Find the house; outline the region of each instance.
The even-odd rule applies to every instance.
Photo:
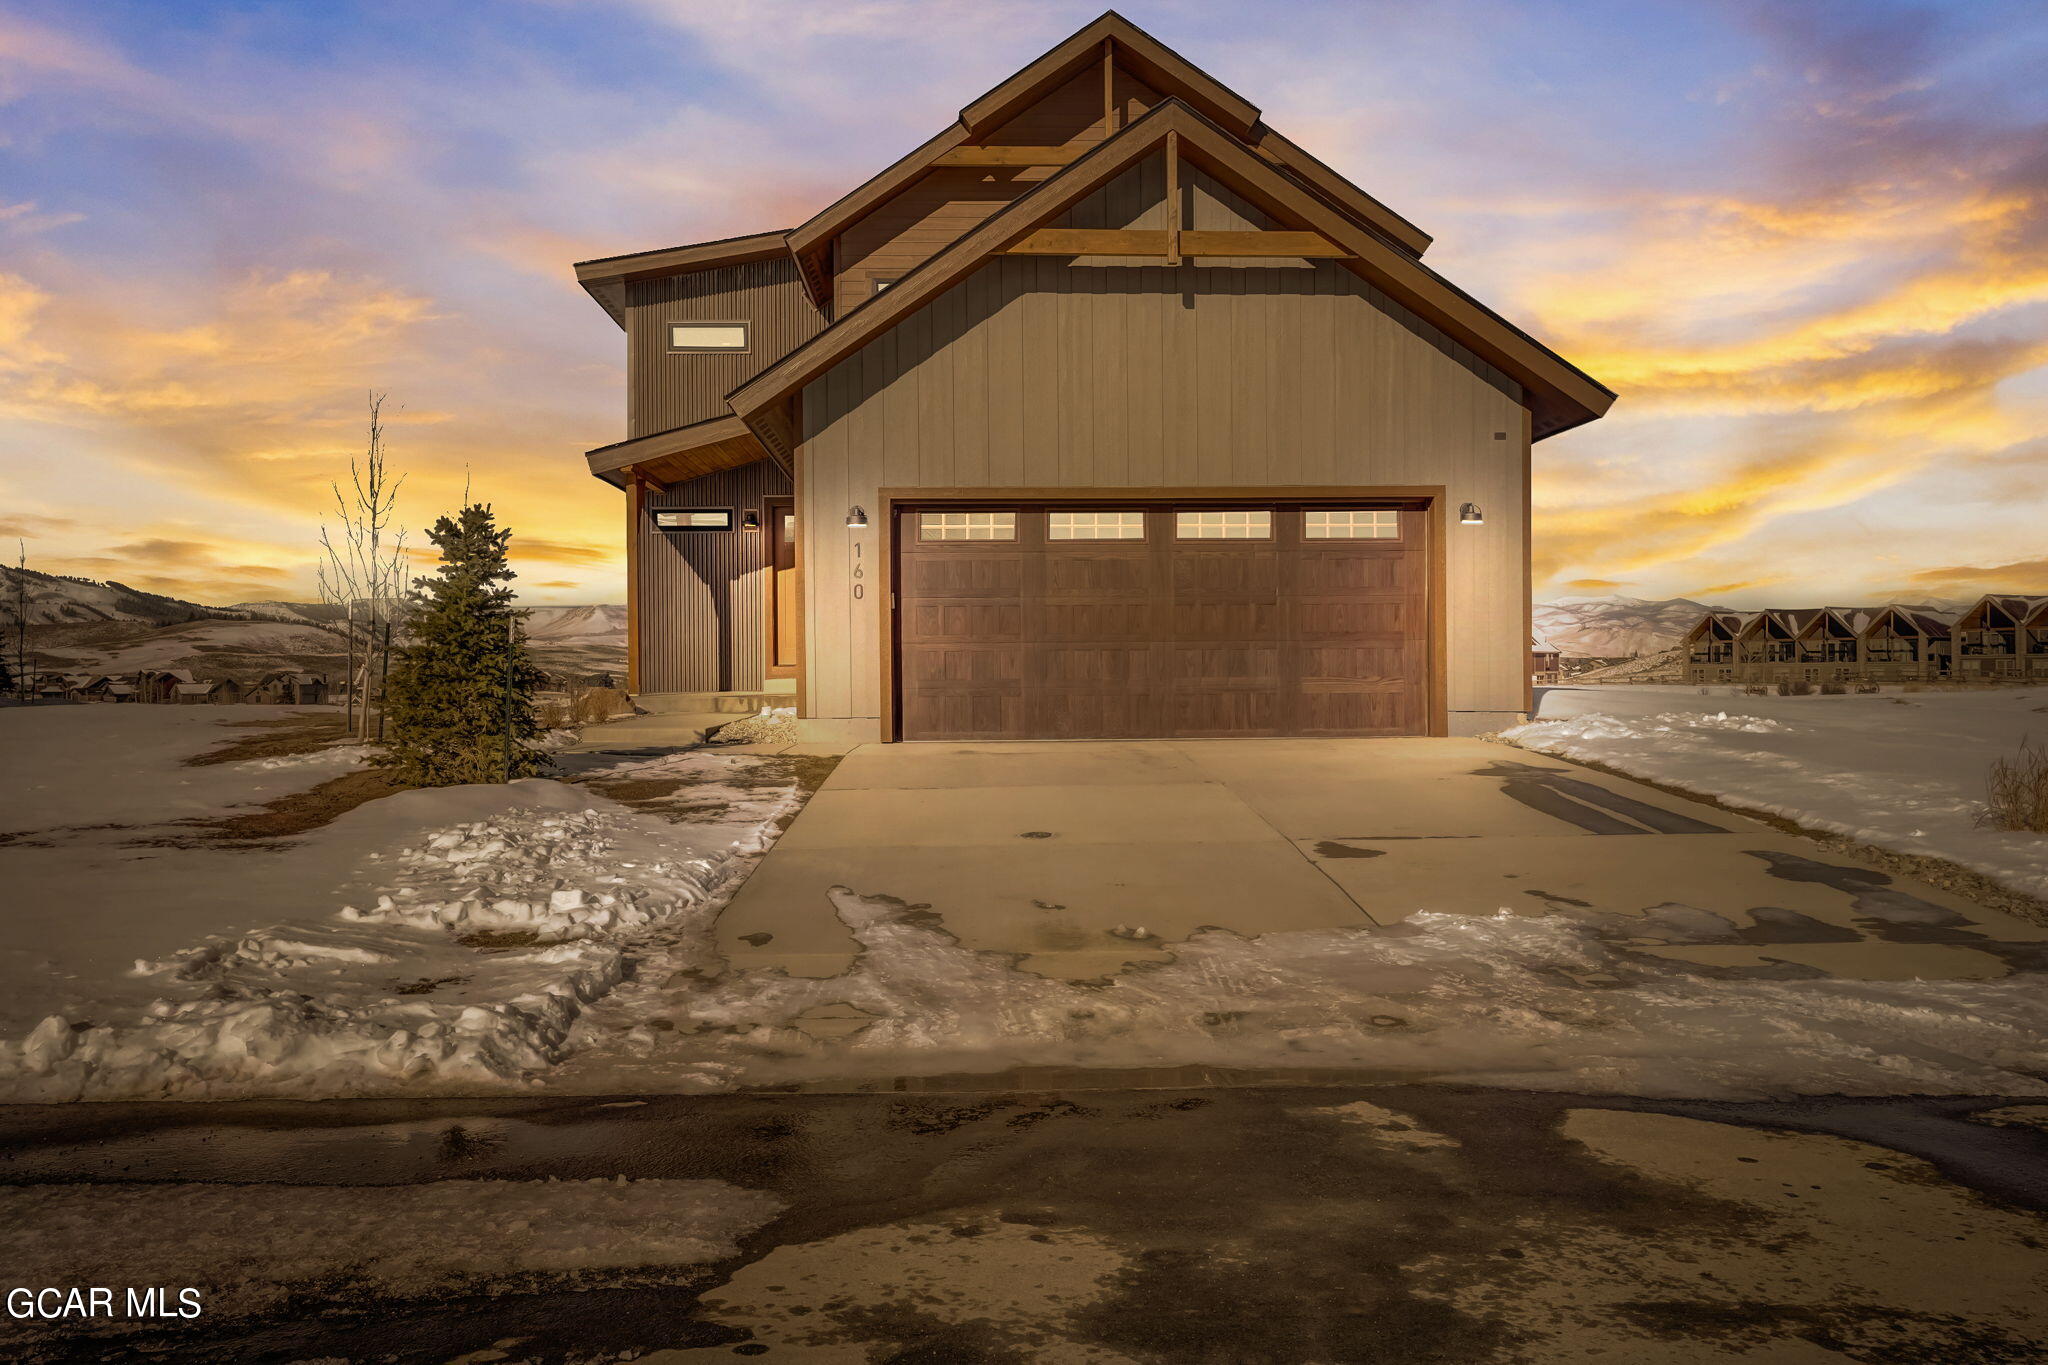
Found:
[[[1923,681],[1949,676],[1951,665],[1953,614],[1893,604],[1876,612],[1861,635],[1859,677],[1874,682]]]
[[[1962,613],[1953,626],[1955,676],[1964,679],[2020,679],[2032,676],[2048,676],[2048,651],[2040,648],[2026,626],[2048,608],[2048,598],[1993,594],[1984,596]]]
[[[1820,614],[1819,609],[1766,609],[1752,615],[1738,634],[1736,642],[1737,675],[1744,681],[1771,683],[1801,681],[1806,676],[1799,662],[1798,638]]]
[[[177,701],[177,688],[198,682],[191,671],[182,669],[142,670],[135,675],[135,684],[139,700],[152,703],[167,703]]]
[[[316,674],[288,671],[277,671],[266,675],[245,693],[243,700],[253,703],[299,705],[318,705],[327,700],[327,686],[324,678]]]
[[[179,704],[204,704],[219,705],[234,704],[242,701],[242,689],[239,683],[231,679],[178,683],[174,687],[173,700]]]
[[[1758,614],[1726,611],[1708,611],[1688,632],[1681,643],[1685,655],[1684,678],[1687,683],[1725,683],[1738,681],[1738,640]]]
[[[578,281],[627,335],[627,439],[587,453],[589,472],[625,490],[630,692],[651,697],[791,690],[806,734],[884,740],[1478,733],[1521,718],[1529,705],[1529,467],[1532,444],[1600,418],[1613,393],[1424,264],[1430,236],[1264,122],[1259,108],[1120,16],[1107,13],[965,106],[952,125],[797,226],[578,263]]]
[[[1530,657],[1531,683],[1535,686],[1558,685],[1562,680],[1560,651],[1538,638],[1532,638]]]
[[[1818,683],[1845,683],[1860,680],[1860,645],[1862,633],[1870,624],[1878,609],[1858,607],[1822,607],[1812,611],[1796,637],[1797,653],[1801,680]]]

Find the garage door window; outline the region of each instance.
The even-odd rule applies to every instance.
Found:
[[[1306,539],[1398,539],[1400,533],[1398,512],[1394,510],[1341,510],[1313,509],[1305,512],[1304,535]]]
[[[1145,536],[1144,512],[1139,511],[1053,511],[1048,516],[1048,540],[1142,540]]]
[[[1178,539],[1271,539],[1271,512],[1266,510],[1224,510],[1220,511],[1182,512],[1176,513],[1176,535]]]
[[[1016,537],[1016,513],[1007,511],[952,511],[920,513],[919,538],[926,541],[965,540],[994,541],[1013,541]]]

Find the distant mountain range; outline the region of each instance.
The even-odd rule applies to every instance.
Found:
[[[1682,598],[1654,601],[1624,596],[1563,598],[1533,606],[1533,623],[1536,638],[1572,658],[1615,658],[1657,653],[1675,646],[1706,611],[1725,609]]]
[[[116,584],[0,566],[0,628],[11,633],[22,615],[29,625],[27,647],[42,668],[118,673],[147,668],[188,668],[203,676],[255,677],[281,667],[338,673],[345,665],[344,639],[335,627],[343,612],[332,604],[260,600],[213,607]],[[626,607],[618,604],[529,607],[527,629],[536,657],[545,668],[567,672],[624,673]],[[25,600],[18,616],[17,593]]]
[[[1625,596],[1559,598],[1534,605],[1532,620],[1536,639],[1572,658],[1630,658],[1655,654],[1676,647],[1704,612],[1738,610],[1688,599],[1648,600]],[[1967,603],[1930,599],[1900,604],[1941,611],[1955,611]],[[1794,601],[1783,604],[1789,606],[1858,606],[1867,604]]]

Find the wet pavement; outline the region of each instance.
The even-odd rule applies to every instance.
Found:
[[[1675,905],[1709,912],[1735,926],[1731,942],[1673,944],[1661,954],[1725,969],[1780,964],[1847,979],[1994,979],[2033,966],[2048,950],[2048,927],[1885,872],[1748,817],[1609,773],[1471,738],[863,744],[843,758],[719,919],[719,948],[732,964],[824,978],[847,970],[858,947],[827,895],[834,885],[930,907],[962,945],[1016,956],[1022,971],[1081,980],[1172,957],[1176,945],[1208,925],[1248,934],[1398,925],[1420,910],[1475,916],[1579,911],[1638,918]]]
[[[376,1187],[439,1181],[704,1180],[772,1193],[785,1207],[722,1261],[428,1286],[409,1297],[366,1297],[346,1283],[306,1283],[269,1315],[2,1342],[18,1359],[620,1360],[1314,1362],[1704,1361],[2029,1362],[2047,1358],[2048,1104],[2011,1098],[1723,1102],[1649,1101],[1422,1086],[1338,1084],[909,1094],[736,1094],[699,1097],[62,1106],[0,1113],[0,1198],[8,1186],[84,1181],[101,1190],[182,1183]],[[120,1284],[131,1228],[108,1228],[100,1282]]]

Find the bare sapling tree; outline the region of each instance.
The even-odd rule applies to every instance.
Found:
[[[342,608],[340,626],[346,642],[348,675],[347,724],[360,741],[368,741],[376,728],[371,718],[372,695],[386,673],[395,630],[401,630],[405,610],[406,562],[404,529],[393,524],[397,498],[406,476],[392,473],[388,465],[381,411],[386,395],[373,391],[369,396],[369,414],[365,454],[350,460],[348,485],[330,484],[338,524],[321,526],[320,544],[324,556],[317,572],[321,601]]]
[[[32,691],[28,678],[26,642],[27,622],[27,581],[25,541],[18,541],[18,560],[15,578],[15,614],[16,620],[15,665],[12,671],[12,683],[25,700]]]

